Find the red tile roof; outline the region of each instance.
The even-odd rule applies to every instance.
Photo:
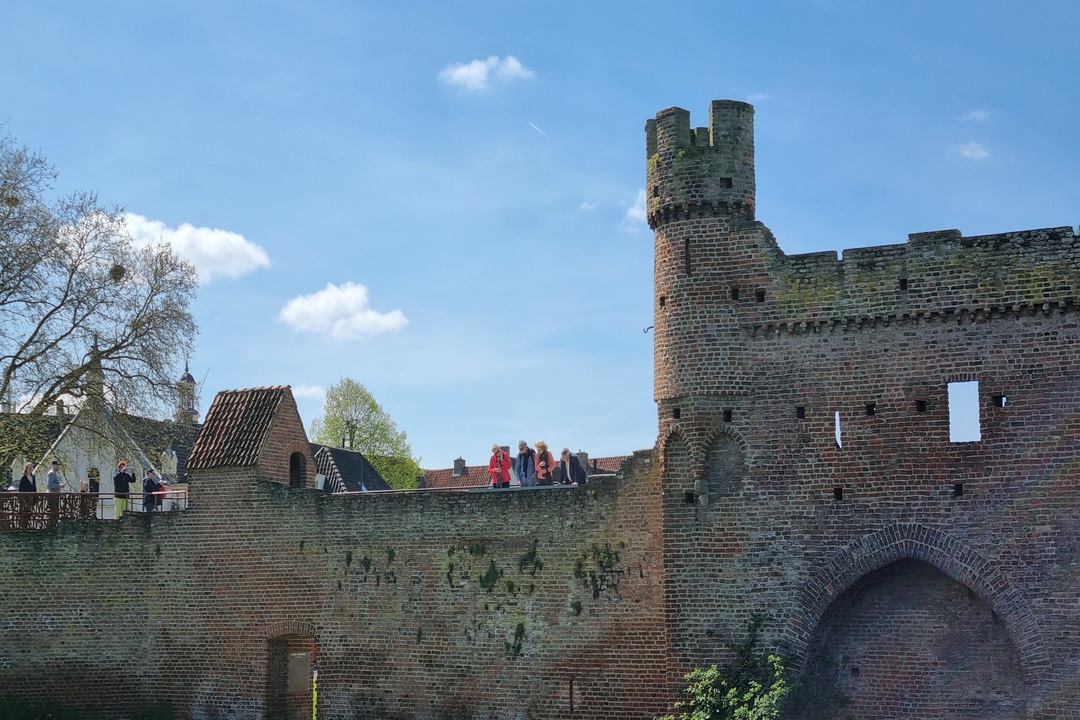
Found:
[[[218,392],[210,408],[188,459],[187,469],[235,466],[246,466],[255,464],[285,394],[291,392],[289,385]]]
[[[430,470],[424,470],[424,476],[425,488],[443,488],[489,486],[491,481],[487,465],[480,466],[466,466],[460,476],[453,476],[453,468]],[[630,455],[590,458],[587,473],[594,474],[593,466],[595,460],[596,466],[596,473],[605,474],[616,473],[625,461],[629,459]]]

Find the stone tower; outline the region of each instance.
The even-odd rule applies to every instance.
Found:
[[[755,220],[754,109],[747,103],[722,99],[711,103],[708,127],[691,128],[689,112],[676,107],[664,110],[646,124],[648,221],[655,233],[654,344],[654,395],[658,408],[661,439],[675,426],[690,445],[700,447],[708,434],[740,413],[753,381],[745,335],[739,325],[762,311],[770,299],[768,264],[778,251],[770,232]],[[695,481],[700,481],[704,473],[700,457],[694,468]]]
[[[178,397],[178,403],[176,411],[176,419],[178,423],[188,424],[198,422],[198,413],[196,407],[196,381],[190,373],[189,368],[186,362],[184,375],[177,381]]]

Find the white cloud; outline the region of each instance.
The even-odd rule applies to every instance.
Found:
[[[646,195],[645,188],[639,189],[634,202],[632,206],[627,209],[624,218],[624,223],[629,224],[644,224],[647,220]]]
[[[340,286],[330,283],[322,290],[312,294],[299,296],[290,300],[280,312],[279,319],[293,329],[327,335],[334,339],[345,340],[367,337],[399,329],[407,325],[408,321],[400,310],[394,310],[388,313],[381,313],[369,308],[368,289],[362,285],[347,282]]]
[[[579,205],[579,209],[583,211],[589,211],[594,210],[597,206],[596,202],[584,201]]]
[[[458,87],[469,92],[482,92],[488,90],[493,81],[507,82],[517,79],[528,79],[534,76],[533,72],[522,65],[518,59],[513,56],[508,56],[504,59],[490,55],[487,59],[449,65],[440,72],[438,77],[445,84]]]
[[[771,96],[765,93],[756,93],[750,95],[747,100],[751,104],[767,99]]]
[[[990,111],[979,109],[970,111],[961,116],[961,119],[966,121],[981,122],[985,122],[989,120],[990,116]]]
[[[990,154],[982,144],[973,141],[955,146],[952,151],[968,159],[979,160],[989,158]]]
[[[162,221],[150,220],[138,214],[126,213],[124,217],[128,228],[137,244],[150,244],[162,240],[169,243],[179,254],[194,265],[202,282],[208,282],[215,276],[238,277],[262,267],[270,267],[270,261],[265,250],[237,233],[224,230],[205,227],[196,227],[188,223],[183,223],[177,228],[169,228]]]
[[[322,399],[326,393],[325,388],[319,385],[306,385],[303,384],[292,387],[292,391],[294,397],[301,398]]]

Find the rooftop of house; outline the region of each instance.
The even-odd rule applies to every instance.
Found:
[[[327,478],[328,487],[331,492],[349,492],[387,490],[392,489],[365,456],[360,452],[321,444],[311,443],[312,452],[319,472]]]
[[[465,465],[463,460],[459,460],[460,469],[454,467],[442,469],[424,470],[424,487],[429,489],[436,488],[449,488],[487,486],[491,481],[491,477],[488,471],[488,465]],[[624,462],[631,458],[630,454],[617,456],[589,458],[587,466],[588,475],[617,473]]]
[[[272,386],[219,392],[209,410],[190,454],[188,465],[189,469],[231,466],[235,467],[254,465],[272,426],[281,402],[290,391],[289,386]]]

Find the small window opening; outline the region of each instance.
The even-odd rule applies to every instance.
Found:
[[[867,416],[871,416],[875,415],[876,411],[876,403],[871,402],[865,404],[865,412]]]
[[[681,408],[677,407],[675,407],[672,411],[672,417],[675,419],[680,419],[681,417]]]
[[[660,296],[659,299],[659,306],[663,308],[666,304],[666,296]]]
[[[692,274],[691,260],[690,247],[690,239],[686,238],[684,241],[685,273],[688,276]]]
[[[652,197],[657,198],[660,194],[658,185],[654,185],[652,188]]]
[[[915,404],[916,406],[916,411],[920,413],[925,413],[927,410],[927,400],[916,400]]]
[[[717,182],[717,187],[720,189],[731,189],[733,186],[733,179],[729,177],[720,177]]]
[[[860,677],[860,669],[855,666],[851,666],[850,671],[851,677],[856,678]]]
[[[290,476],[290,486],[295,487],[303,487],[305,478],[305,460],[304,455],[298,452],[293,452],[290,457],[290,466],[289,470]]]
[[[684,504],[688,504],[691,505],[696,504],[697,500],[696,492],[688,490],[684,492]]]
[[[963,496],[964,492],[964,484],[960,483],[953,484],[953,496],[958,497]]]
[[[1007,397],[1003,395],[993,395],[991,399],[993,407],[1001,408],[1005,407],[1007,402]]]
[[[843,487],[835,487],[833,490],[833,496],[835,501],[843,501]]]
[[[799,419],[805,419],[805,406],[797,406],[795,410],[796,410],[796,417]]]
[[[731,287],[730,292],[731,299],[735,301],[739,300],[740,292],[738,287]]]
[[[723,418],[724,422],[732,422],[733,412],[731,409],[725,409],[723,412]]]
[[[979,402],[979,381],[965,381],[963,382],[952,382],[948,384],[948,393],[950,432],[950,442],[973,442],[981,440],[981,422]]]
[[[841,417],[840,411],[835,411],[835,442],[839,448],[843,448],[842,439]]]
[[[908,288],[908,278],[899,278],[899,286],[900,290],[906,291]]]
[[[759,289],[755,291],[756,301],[760,303],[765,302],[766,293],[765,289]]]

